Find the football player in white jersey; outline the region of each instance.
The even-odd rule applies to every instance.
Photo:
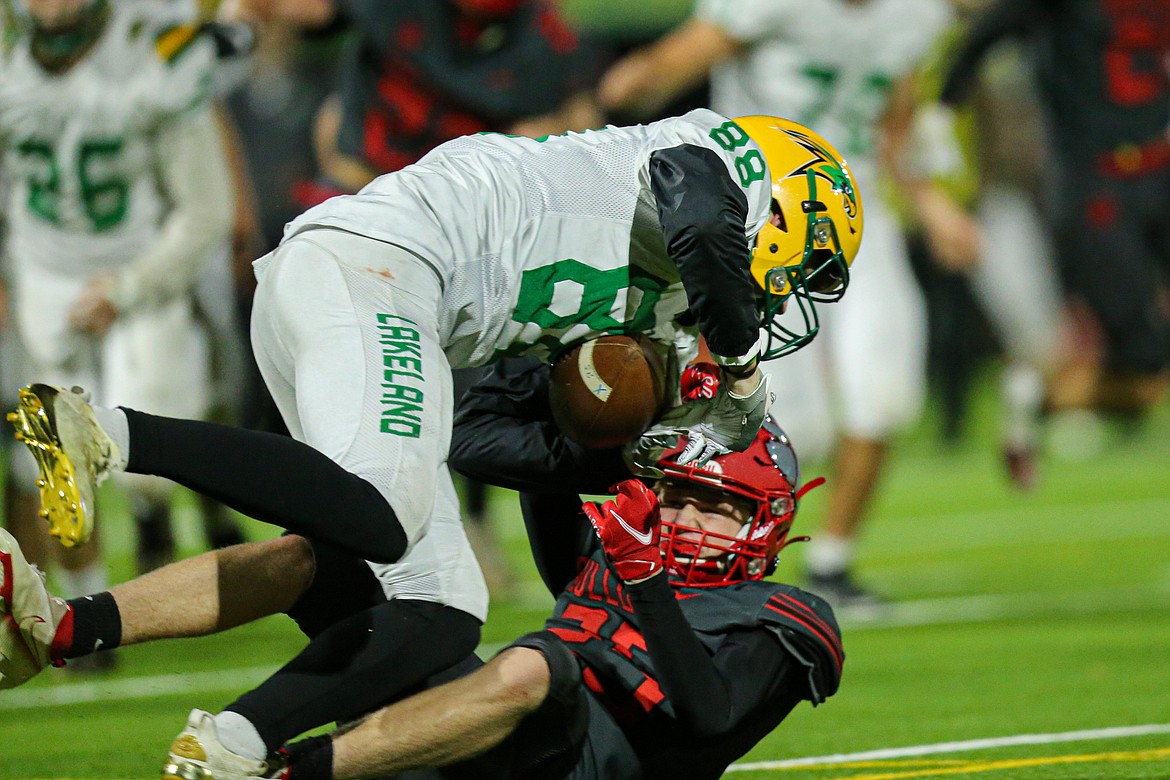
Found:
[[[211,253],[225,250],[233,208],[233,195],[217,128],[210,113],[211,70],[215,57],[214,43],[200,35],[180,4],[94,0],[25,0],[19,32],[0,60],[0,164],[12,183],[6,202],[13,324],[29,355],[31,376],[91,388],[96,398],[194,418],[204,413],[208,400],[206,343],[191,315],[190,291]],[[162,480],[136,477],[125,479],[140,527],[140,566],[157,565],[169,552],[169,504],[172,487]]]
[[[699,0],[693,18],[664,38],[614,65],[599,84],[599,101],[608,108],[654,110],[668,98],[711,74],[712,107],[723,113],[777,112],[813,127],[841,150],[864,183],[889,173],[911,201],[932,244],[946,252],[971,255],[978,250],[978,234],[973,221],[923,179],[907,171],[899,159],[913,115],[915,68],[950,20],[945,0]],[[841,604],[870,605],[876,600],[857,587],[849,573],[855,537],[876,485],[891,436],[916,418],[925,392],[925,319],[923,299],[910,269],[900,226],[879,188],[867,189],[866,244],[846,302],[826,314],[826,333],[806,351],[768,370],[779,399],[802,398],[800,415],[792,415],[779,404],[772,412],[786,427],[804,459],[812,461],[835,449],[835,465],[826,523],[806,552],[810,587]]]

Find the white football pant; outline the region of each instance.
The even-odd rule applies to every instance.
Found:
[[[258,280],[251,323],[252,342],[259,369],[292,435],[373,484],[391,505],[407,534],[411,548],[399,563],[372,566],[390,597],[420,598],[454,606],[483,619],[486,614],[487,590],[461,526],[458,503],[446,464],[452,427],[453,397],[451,370],[440,342],[437,321],[442,292],[436,273],[418,257],[392,244],[334,229],[310,229],[295,236],[254,264]]]

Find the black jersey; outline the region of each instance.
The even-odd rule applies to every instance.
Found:
[[[531,1],[503,20],[480,23],[462,17],[452,3],[439,0],[345,0],[342,7],[358,33],[341,62],[340,87],[343,120],[337,144],[342,152],[361,158],[381,172],[394,171],[418,160],[435,146],[462,135],[506,129],[515,120],[551,112],[573,93],[590,87],[593,74],[592,54],[549,4]]]
[[[844,660],[839,629],[829,605],[817,596],[790,585],[758,580],[715,588],[676,587],[675,596],[686,619],[708,651],[713,655],[727,636],[736,631],[766,628],[808,669],[811,700],[818,704],[837,690]],[[585,676],[593,692],[635,702],[644,713],[659,708],[671,716],[671,703],[663,698],[625,586],[607,565],[600,548],[583,561],[578,576],[559,597],[553,614],[546,622],[545,627],[569,643],[591,673]]]
[[[1162,137],[1170,117],[1170,82],[1167,78],[1167,59],[1170,55],[1170,4],[1162,0],[1062,0],[1050,13],[1050,22],[1039,32],[1041,87],[1047,95],[1053,117],[1057,119],[1054,138],[1063,153],[1076,160],[1114,151],[1124,145],[1140,146]]]
[[[642,585],[625,586],[607,565],[599,546],[583,561],[576,579],[563,591],[545,628],[565,641],[581,662],[583,681],[619,727],[641,767],[652,777],[718,777],[725,767],[774,729],[801,698],[818,704],[838,689],[844,657],[839,629],[826,602],[793,586],[756,580],[714,588],[669,588],[686,621],[672,633],[658,624],[649,648],[644,622],[669,611],[637,594]],[[685,644],[683,632],[698,639],[709,669],[672,660],[670,680],[658,673],[653,656]],[[792,659],[807,673],[807,684],[792,685],[793,676],[776,672]],[[715,718],[696,718],[694,711],[708,707],[719,711]],[[720,694],[713,697],[703,689],[715,683]]]
[[[1170,57],[1170,4],[1163,0],[1002,0],[975,23],[968,40],[950,72],[943,99],[957,100],[969,85],[982,54],[1001,36],[1014,33],[1029,35],[1036,55],[1041,88],[1053,123],[1053,140],[1059,152],[1071,163],[1097,163],[1103,155],[1123,154],[1120,164],[1124,168],[1127,148],[1134,167],[1146,162],[1134,153],[1151,142],[1162,139],[1170,116],[1170,80],[1167,76],[1167,62]]]

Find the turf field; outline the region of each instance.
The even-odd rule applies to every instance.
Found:
[[[846,668],[841,693],[816,710],[805,705],[729,773],[729,777],[855,780],[969,777],[997,780],[1170,778],[1170,409],[1163,408],[1140,436],[1115,438],[1096,460],[1071,463],[1048,460],[1040,489],[1026,497],[1010,491],[999,472],[985,397],[968,441],[954,449],[939,448],[930,419],[901,442],[863,547],[859,575],[898,601],[891,611],[878,619],[845,616]],[[0,693],[0,778],[143,778],[155,776],[166,748],[191,707],[217,709],[297,650],[302,642],[287,620],[275,618],[221,636],[123,649],[116,671],[96,676],[52,670],[21,689]],[[484,635],[489,648],[536,626],[551,602],[533,579],[510,494],[493,496],[511,557],[526,579],[517,596],[495,605]],[[805,501],[797,528],[813,532],[823,499],[814,491]],[[109,540],[124,534],[125,524],[114,511],[105,520]],[[117,552],[123,574],[129,566],[125,541]],[[780,574],[793,577],[794,554]],[[193,553],[197,540],[189,528],[185,536]]]

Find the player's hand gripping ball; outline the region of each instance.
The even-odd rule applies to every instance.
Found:
[[[585,342],[564,354],[552,367],[549,397],[554,422],[565,436],[586,448],[599,449],[620,446],[636,439],[653,423],[664,404],[665,384],[664,359],[648,340],[621,335],[609,335]]]

